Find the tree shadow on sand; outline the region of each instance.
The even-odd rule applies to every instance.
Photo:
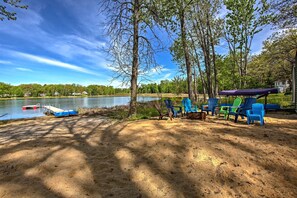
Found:
[[[0,195],[10,197],[127,197],[207,197],[266,196],[276,197],[281,194],[293,198],[297,193],[292,187],[296,186],[295,173],[296,169],[293,165],[296,161],[296,141],[294,134],[270,132],[278,128],[273,126],[264,129],[257,126],[248,127],[238,124],[225,125],[224,123],[185,120],[163,121],[147,121],[121,122],[100,117],[74,117],[68,118],[12,123],[0,127]],[[266,144],[268,148],[263,148],[260,144]],[[279,158],[271,158],[275,154]],[[289,155],[293,159],[286,159]],[[274,186],[278,190],[271,190]],[[281,176],[284,172],[289,174]],[[259,127],[259,131],[253,129]],[[280,144],[279,138],[283,139]]]
[[[154,186],[155,181],[148,179],[151,177],[162,180],[164,185],[174,191],[174,197],[190,195],[200,195],[196,188],[192,188],[191,181],[178,169],[183,159],[172,159],[174,167],[165,171],[159,162],[149,157],[142,147],[148,147],[145,143],[136,148],[128,146],[139,140],[135,135],[126,136],[123,140],[118,138],[119,133],[125,128],[125,124],[119,124],[116,122],[112,124],[110,120],[91,118],[76,118],[66,119],[56,120],[51,127],[47,126],[52,124],[47,122],[37,126],[36,123],[23,123],[16,126],[9,126],[8,129],[4,126],[0,127],[1,140],[1,151],[0,160],[3,174],[1,174],[2,188],[6,188],[1,195],[12,196],[10,197],[23,195],[28,196],[34,195],[38,196],[53,197],[86,196],[101,197],[148,197],[161,195],[157,187],[161,189],[163,186]],[[124,169],[125,163],[118,157],[120,150],[128,150],[130,154],[134,156],[134,160],[128,169]],[[143,181],[139,183],[133,181],[135,170],[140,167],[145,167],[148,172],[143,174]],[[171,145],[172,152],[182,152],[180,145]],[[148,189],[143,189],[142,182],[152,186]],[[178,182],[173,186],[170,184],[173,178]],[[182,186],[178,185],[179,181],[187,185]],[[168,144],[160,141],[158,144]],[[34,158],[29,156],[34,154]],[[91,119],[87,121],[83,119]]]

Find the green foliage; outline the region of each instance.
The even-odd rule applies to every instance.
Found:
[[[216,62],[218,70],[218,79],[219,85],[218,85],[220,90],[227,90],[236,88],[236,84],[238,84],[240,76],[237,70],[234,70],[234,68],[232,65],[232,59],[229,54],[228,56],[224,57],[225,56],[218,56],[216,60],[218,62]]]
[[[155,117],[159,115],[157,110],[150,104],[152,103],[140,103],[139,105],[138,103],[137,113],[137,117],[139,117],[141,119],[146,119],[151,117]]]
[[[9,20],[15,20],[17,19],[16,14],[16,12],[10,10],[13,10],[13,8],[27,9],[29,7],[26,5],[21,5],[21,0],[3,0],[3,3],[0,3],[0,20],[2,21],[6,19]],[[10,9],[7,8],[8,5]]]
[[[237,69],[239,73],[240,79],[239,83],[238,88],[244,88],[246,85],[246,80],[248,59],[249,53],[250,55],[251,46],[254,36],[262,30],[263,25],[269,23],[270,19],[269,15],[265,14],[269,7],[266,0],[256,1],[258,0],[224,0],[224,2],[228,11],[226,18],[225,25],[225,37],[228,43],[229,48],[229,52],[231,56],[233,63],[234,70]]]
[[[288,30],[286,31],[278,32],[274,34],[264,42],[263,51],[258,55],[253,57],[249,65],[249,72],[247,78],[248,84],[250,88],[255,87],[269,87],[274,86],[274,82],[279,80],[284,81],[289,80],[291,83],[292,73],[292,69],[295,63],[295,59],[297,47],[297,30]]]
[[[11,90],[12,86],[11,85],[0,82],[0,96],[5,97],[6,97],[11,94]]]
[[[278,26],[281,28],[296,28],[297,22],[297,0],[275,0],[273,1],[272,2],[270,12],[272,16],[272,20],[273,24]]]
[[[13,86],[5,83],[0,83],[0,97],[24,97],[22,96],[38,97],[43,95],[48,96],[69,96],[76,95],[72,93],[80,93],[77,95],[83,95],[83,91],[88,93],[86,94],[92,96],[103,95],[125,94],[129,93],[129,89],[114,88],[111,86],[95,85],[83,86],[76,84],[46,84],[42,85],[38,84],[22,84],[17,86]]]
[[[119,106],[105,109],[102,111],[97,112],[95,115],[101,115],[115,119],[124,120],[122,119],[127,119],[133,121],[133,120],[146,119],[153,117],[157,117],[159,115],[157,110],[153,107],[152,102],[147,102],[145,103],[138,103],[137,106],[137,114],[131,115],[133,116],[128,117],[128,112],[129,110],[127,106]],[[81,114],[83,112],[82,110]]]
[[[280,93],[281,94],[270,94],[267,98],[267,103],[270,104],[278,104],[282,107],[287,107],[292,105],[292,95],[288,95]],[[265,102],[265,98],[261,98],[257,100],[257,102],[262,103],[264,104]]]
[[[280,106],[285,108],[291,106],[292,104],[292,95],[288,95],[281,93],[277,94],[272,94],[268,95],[267,100],[267,104],[279,104]],[[219,99],[220,104],[224,104],[229,103],[227,104],[232,104],[237,96],[235,97],[223,97]],[[257,102],[265,104],[265,98],[263,97],[259,99],[257,99]],[[242,99],[244,98],[243,96]]]
[[[187,93],[187,84],[186,80],[180,77],[176,76],[171,81],[167,80],[162,80],[159,84],[155,83],[143,84],[142,83],[138,90],[140,94],[141,93],[173,93],[179,95],[177,94]]]

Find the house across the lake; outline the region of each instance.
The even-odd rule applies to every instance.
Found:
[[[30,97],[31,96],[31,92],[26,92],[24,95],[24,97]]]
[[[283,81],[277,80],[279,81],[275,81],[274,85],[275,83],[275,88],[277,88],[280,93],[285,93],[286,91],[290,86],[290,83],[289,85],[288,80],[284,81]]]
[[[73,91],[72,96],[81,96],[83,94],[74,92]]]

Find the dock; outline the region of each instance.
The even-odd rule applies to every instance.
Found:
[[[57,113],[65,111],[63,109],[59,109],[59,108],[52,106],[46,105],[44,106],[43,107],[43,108],[52,113]]]
[[[44,113],[48,114],[52,114],[56,117],[60,117],[71,116],[78,115],[78,112],[73,110],[65,110],[52,106],[48,105],[46,105],[42,107],[47,111]]]

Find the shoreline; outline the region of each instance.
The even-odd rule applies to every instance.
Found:
[[[54,116],[49,116],[45,115],[43,116],[32,117],[26,118],[17,118],[4,120],[0,120],[0,126],[6,124],[19,121],[25,121],[36,120],[40,120],[42,121],[48,119],[54,118]]]
[[[78,98],[93,98],[110,97],[118,97],[129,96],[127,95],[99,95],[95,96],[56,96],[40,97],[20,97],[4,98],[0,98],[0,100],[18,100],[35,99],[57,99]]]
[[[43,121],[44,120],[51,119],[53,118],[58,120],[59,119],[74,117],[86,117],[101,116],[106,118],[107,119],[114,119],[109,117],[111,116],[106,116],[106,113],[109,112],[109,113],[113,111],[119,111],[119,108],[124,109],[128,109],[128,105],[116,105],[118,106],[108,107],[91,107],[87,108],[85,107],[79,108],[76,110],[80,113],[76,116],[56,117],[53,115],[52,114],[48,115],[44,114],[41,116],[32,117],[22,118],[14,118],[2,120],[0,120],[0,126],[4,124],[21,121],[39,120]]]
[[[87,96],[89,95],[83,96],[55,96],[37,97],[16,97],[4,98],[0,98],[0,102],[2,100],[18,100],[35,99],[56,99],[73,98],[93,98],[110,97],[128,97],[131,95],[129,94],[116,94],[114,95],[101,95]],[[159,94],[155,93],[140,93],[142,94],[138,94],[138,96],[143,97],[161,97],[159,96],[166,97],[187,97],[187,94],[182,94],[178,95],[171,93],[163,93]]]

